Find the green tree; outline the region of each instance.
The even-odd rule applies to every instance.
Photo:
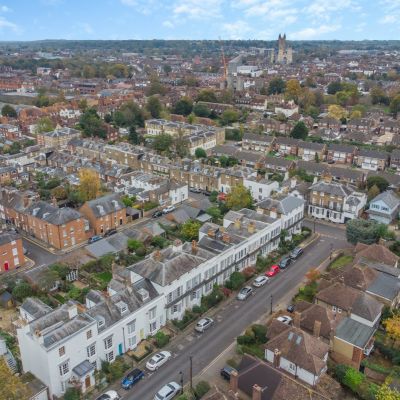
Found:
[[[187,157],[189,154],[189,142],[187,136],[184,135],[182,131],[179,131],[178,135],[173,139],[173,143],[175,151],[178,156],[182,158]]]
[[[181,227],[180,231],[183,238],[187,241],[198,240],[198,236],[200,227],[201,227],[201,223],[199,221],[193,220],[187,220]]]
[[[160,134],[155,137],[152,143],[152,145],[153,149],[161,153],[166,152],[170,152],[172,144],[173,144],[173,139],[171,135],[167,134]]]
[[[249,190],[242,185],[238,185],[233,187],[231,191],[226,198],[226,203],[227,207],[233,210],[239,210],[243,208],[251,208],[253,204],[253,199]]]
[[[239,119],[239,114],[236,110],[232,109],[227,109],[225,110],[224,110],[221,116],[221,124],[224,125],[228,125],[238,121]]]
[[[137,104],[132,101],[128,101],[121,106],[118,111],[114,112],[113,119],[115,125],[125,127],[144,127],[144,121],[145,117],[143,112]]]
[[[169,75],[169,73],[173,72],[172,71],[172,67],[169,65],[165,64],[164,66],[163,64],[163,69],[166,74]]]
[[[376,243],[379,239],[379,238],[385,234],[386,226],[377,222],[373,220],[355,219],[349,220],[346,224],[346,235],[348,242],[349,242],[355,245],[359,242],[361,243],[370,244]]]
[[[245,282],[245,278],[243,274],[237,271],[236,271],[232,273],[230,277],[225,283],[225,285],[228,289],[235,290],[239,289],[244,283]]]
[[[152,96],[157,94],[160,95],[165,95],[167,91],[167,90],[160,82],[158,78],[153,76],[151,79],[151,82],[149,87],[146,91],[146,96]]]
[[[209,108],[204,104],[195,104],[193,107],[193,112],[196,116],[201,117],[209,117],[211,112]]]
[[[286,87],[285,81],[281,78],[279,77],[275,77],[277,78],[273,78],[269,83],[268,88],[268,93],[269,95],[276,94],[280,94],[284,92]]]
[[[390,108],[390,112],[396,117],[399,112],[400,114],[400,94],[396,96],[391,100],[389,108]]]
[[[334,95],[338,92],[342,90],[342,85],[340,81],[336,81],[329,83],[327,89],[327,93],[333,95]]]
[[[206,211],[206,213],[210,215],[212,218],[214,222],[219,220],[222,216],[222,214],[220,208],[216,206],[215,206],[208,208]]]
[[[308,129],[304,122],[302,121],[298,121],[291,131],[290,136],[297,139],[301,139],[303,140],[307,138],[308,134]]]
[[[351,367],[347,369],[346,373],[342,382],[345,386],[349,387],[353,392],[357,392],[358,389],[365,378],[363,374],[355,369]]]
[[[46,90],[45,88],[41,88],[39,89],[38,90],[38,96],[37,96],[35,101],[35,105],[40,108],[42,107],[46,107],[50,105],[50,100],[48,96],[46,94]]]
[[[147,111],[151,114],[152,118],[160,118],[162,107],[161,103],[158,97],[156,96],[152,96],[147,99],[146,107]]]
[[[31,296],[35,293],[34,292],[31,286],[26,282],[21,282],[15,286],[12,292],[12,296],[17,300],[21,302],[26,298]]]
[[[138,240],[130,238],[127,242],[127,246],[130,251],[133,252],[142,247],[143,247],[143,243]]]
[[[383,104],[387,105],[389,101],[389,100],[384,91],[381,87],[377,86],[375,86],[371,88],[369,92],[371,97],[371,100],[372,104]]]
[[[136,128],[133,126],[132,125],[129,129],[128,142],[134,145],[138,145],[140,143],[139,136],[136,131]]]
[[[374,185],[368,190],[368,199],[369,201],[376,197],[376,196],[380,194],[380,190],[379,190],[378,186]]]
[[[173,111],[176,114],[187,116],[191,113],[193,108],[193,104],[191,100],[189,98],[185,97],[181,99],[175,104]]]
[[[202,89],[199,93],[197,97],[196,101],[201,101],[208,102],[217,103],[218,101],[217,97],[215,93],[212,89]]]
[[[91,137],[99,137],[105,139],[107,136],[107,130],[105,125],[101,119],[97,112],[94,108],[87,108],[84,112],[80,117],[79,121],[79,125],[83,132],[84,136]]]
[[[199,159],[200,158],[207,158],[207,154],[206,151],[202,148],[197,148],[195,151],[195,157]]]
[[[377,186],[380,192],[381,192],[385,191],[388,187],[389,186],[389,182],[384,178],[379,176],[371,176],[367,178],[367,187],[368,191],[373,186]]]
[[[15,118],[17,117],[17,113],[15,109],[15,108],[10,105],[7,104],[3,106],[1,112],[2,116],[5,116],[11,118]]]
[[[37,122],[34,131],[37,135],[38,134],[49,132],[54,130],[55,126],[52,120],[48,117],[41,117]]]

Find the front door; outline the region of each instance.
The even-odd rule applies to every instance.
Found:
[[[9,262],[7,261],[5,262],[4,263],[4,270],[7,271],[9,270]]]
[[[85,389],[89,388],[91,386],[91,382],[90,375],[87,375],[85,379]]]
[[[124,354],[123,353],[123,347],[121,342],[118,347],[119,356],[120,355]]]

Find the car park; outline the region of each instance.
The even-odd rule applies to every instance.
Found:
[[[97,235],[90,237],[88,241],[89,244],[96,242],[102,239],[102,236],[98,235]]]
[[[253,282],[253,286],[256,287],[260,287],[264,285],[269,281],[268,277],[262,275],[255,278],[255,280]]]
[[[122,381],[121,385],[123,389],[128,390],[144,377],[144,373],[141,369],[135,368],[127,374],[125,376]]]
[[[167,351],[161,351],[153,356],[146,364],[146,368],[151,371],[154,371],[167,362],[171,357],[171,353]]]
[[[181,392],[182,388],[178,383],[174,382],[171,382],[161,388],[156,394],[154,398],[154,400],[171,400]]]
[[[303,253],[303,249],[300,247],[296,247],[295,250],[294,248],[290,254],[290,258],[292,259],[296,259],[302,255]]]
[[[228,365],[226,366],[220,370],[220,374],[222,378],[228,381],[230,381],[231,374],[233,371],[237,371],[234,368]]]
[[[278,317],[277,320],[287,325],[290,325],[292,322],[292,318],[286,315],[285,315]]]
[[[176,208],[173,206],[169,206],[165,208],[162,211],[163,214],[167,214],[172,212],[175,211]]]
[[[203,332],[212,326],[214,322],[213,319],[209,318],[210,317],[206,317],[199,320],[196,325],[195,328],[196,331],[201,333]]]
[[[282,258],[278,265],[280,269],[284,269],[288,267],[291,262],[291,258],[288,256],[283,258]]]
[[[120,400],[121,398],[116,391],[112,390],[110,390],[97,397],[96,400]]]
[[[157,211],[156,211],[152,214],[152,218],[157,218],[162,216],[163,214],[163,212],[159,210]]]
[[[117,233],[117,230],[114,228],[109,230],[104,234],[104,237],[108,237],[113,235]]]
[[[253,290],[251,287],[247,286],[244,286],[239,292],[237,296],[237,299],[240,300],[245,300],[252,294]]]
[[[280,271],[280,269],[278,265],[272,265],[269,271],[268,271],[264,274],[268,277],[272,277],[279,273]]]

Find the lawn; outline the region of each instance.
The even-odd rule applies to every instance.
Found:
[[[112,273],[109,271],[106,271],[96,274],[96,278],[100,280],[105,283],[109,283],[112,278]]]
[[[328,269],[330,270],[339,269],[349,264],[353,261],[353,256],[349,255],[344,255],[340,256],[329,265]]]
[[[240,347],[243,352],[244,353],[252,355],[261,359],[262,360],[264,359],[265,355],[263,347],[260,346],[262,345],[256,344],[249,344],[245,345],[241,345]]]

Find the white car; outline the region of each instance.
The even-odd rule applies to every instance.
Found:
[[[156,395],[155,394],[154,400],[170,400],[174,398],[175,396],[179,394],[182,388],[178,383],[174,382],[170,382],[159,390]]]
[[[256,287],[260,287],[264,285],[269,282],[269,278],[265,276],[258,276],[253,282],[253,286]]]
[[[108,391],[96,398],[96,400],[119,400],[121,399],[117,392],[113,390],[109,390],[111,391]]]
[[[161,351],[153,356],[146,364],[146,368],[151,371],[155,371],[156,370],[170,359],[171,355],[171,353],[167,351]]]
[[[206,317],[199,320],[196,325],[195,328],[196,331],[201,333],[203,332],[213,325],[214,322],[213,319],[209,318],[210,317]]]
[[[239,292],[237,296],[237,299],[240,300],[245,300],[253,293],[253,289],[251,287],[247,286],[244,286]]]
[[[165,208],[162,211],[163,214],[167,214],[172,212],[175,211],[176,208],[173,206],[169,206]]]
[[[284,315],[279,317],[278,316],[277,320],[285,324],[290,325],[292,321],[292,318],[289,316]]]

